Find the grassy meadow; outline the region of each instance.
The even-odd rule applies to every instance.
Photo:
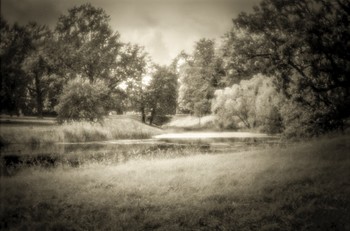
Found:
[[[62,142],[77,142],[100,141],[118,139],[138,139],[149,138],[154,135],[161,133],[161,130],[141,123],[135,120],[127,118],[108,118],[102,123],[77,122],[68,123],[60,125],[55,124],[44,126],[38,126],[31,124],[30,125],[14,123],[6,124],[0,124],[0,143],[5,144],[25,143],[30,144],[44,144]]]
[[[1,229],[48,230],[350,230],[350,151],[349,136],[336,137],[289,145],[285,148],[278,147],[255,151],[209,155],[199,154],[190,156],[165,158],[149,160],[145,159],[133,160],[121,164],[89,162],[74,168],[64,165],[53,168],[33,167],[24,169],[14,176],[8,177],[1,177],[0,188],[1,213],[0,218]]]

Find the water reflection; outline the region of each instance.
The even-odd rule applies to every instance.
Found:
[[[211,139],[185,140],[178,139],[174,140],[169,139],[147,140],[121,140],[105,142],[75,143],[38,145],[18,144],[9,145],[1,148],[1,171],[3,175],[13,175],[20,169],[24,167],[36,166],[45,167],[54,167],[60,165],[67,165],[72,167],[76,167],[85,163],[100,162],[108,164],[111,163],[124,163],[130,160],[141,159],[166,158],[170,158],[200,154],[230,153],[265,147],[278,144],[279,140],[275,139],[243,138],[244,139],[221,138],[216,140]]]

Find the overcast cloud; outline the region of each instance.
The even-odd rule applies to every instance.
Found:
[[[3,17],[11,23],[16,21],[21,24],[25,24],[29,21],[35,21],[42,24],[46,24],[53,28],[54,27],[60,14],[66,14],[68,9],[74,6],[89,2],[93,5],[104,9],[111,18],[110,24],[114,30],[120,32],[122,41],[127,42],[137,43],[144,46],[151,56],[154,62],[161,64],[169,64],[174,57],[182,50],[189,52],[193,49],[194,42],[204,37],[219,40],[221,36],[231,28],[232,22],[232,18],[236,17],[241,11],[250,11],[254,5],[258,4],[259,0],[94,0],[90,1],[78,0],[1,0],[1,13]]]

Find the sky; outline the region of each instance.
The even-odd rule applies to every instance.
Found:
[[[110,24],[113,30],[120,33],[122,41],[134,43],[144,46],[154,62],[158,64],[167,65],[183,50],[190,53],[193,49],[195,42],[202,38],[214,39],[218,44],[224,34],[229,31],[232,25],[232,19],[236,17],[240,12],[244,11],[248,12],[252,10],[253,6],[258,4],[260,0],[92,0],[88,1],[84,0],[1,0],[1,15],[10,23],[17,22],[21,24],[25,24],[30,21],[35,21],[41,24],[45,24],[54,28],[58,19],[61,14],[67,14],[67,10],[75,6],[90,2],[93,6],[103,8],[110,17]]]

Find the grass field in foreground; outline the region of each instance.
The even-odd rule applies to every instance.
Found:
[[[6,144],[11,143],[45,144],[59,142],[77,142],[98,141],[118,139],[136,139],[149,138],[154,135],[161,133],[161,130],[141,123],[141,122],[132,119],[124,118],[122,119],[107,119],[102,123],[78,122],[74,122],[61,125],[41,126],[30,125],[30,126],[18,124],[0,124],[0,143]]]
[[[1,177],[0,188],[1,212],[0,219],[1,229],[54,230],[208,230],[350,230],[350,149],[349,136],[306,143],[288,147],[287,149],[275,148],[257,151],[215,155],[202,155],[150,161],[140,160],[118,165],[88,164],[77,168],[59,167],[51,169],[35,168],[25,169],[14,177]]]

